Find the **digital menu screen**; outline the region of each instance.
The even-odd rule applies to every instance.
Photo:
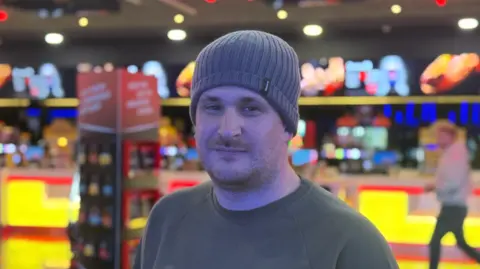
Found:
[[[424,70],[420,74],[419,80],[421,93],[427,95],[454,95],[459,94],[472,95],[476,95],[480,94],[480,56],[475,53],[465,53],[456,55],[448,54],[444,54],[439,56],[428,64]]]
[[[433,59],[407,59],[397,55],[387,55],[378,59],[363,59],[355,60],[338,57],[326,58],[304,62],[300,68],[302,79],[301,84],[302,96],[417,96],[440,95],[480,95],[480,55],[473,53],[464,53],[462,54],[443,54]]]
[[[405,58],[400,55],[387,55],[377,58],[363,58],[350,59],[339,57],[321,58],[304,61],[299,68],[301,75],[301,95],[306,97],[311,96],[417,96],[440,95],[480,95],[480,55],[475,53],[450,54],[446,53],[436,57],[420,59]],[[48,62],[33,66],[17,65],[9,63],[0,64],[0,98],[28,98],[40,100],[50,98],[76,98],[76,77],[78,72],[101,72],[110,71],[117,67],[122,67],[133,73],[140,73],[157,77],[157,92],[161,98],[180,97],[189,97],[195,62],[190,62],[183,64],[166,65],[156,59],[143,62],[118,66],[109,63],[102,66],[81,63],[76,67],[64,68]]]
[[[65,68],[61,69],[52,63],[45,63],[39,66],[18,66],[4,63],[0,65],[0,98],[27,98],[40,100],[50,98],[71,98],[76,97],[76,68]]]
[[[383,150],[387,149],[388,145],[388,130],[387,128],[379,127],[366,127],[365,130],[364,134],[361,138],[363,147],[365,149],[370,149]]]
[[[439,95],[480,95],[480,68],[479,55],[472,53],[463,54],[444,54],[434,58],[417,59],[407,58],[400,55],[386,55],[382,57],[369,59],[351,59],[336,57],[313,59],[302,63],[300,67],[301,79],[301,95],[306,97],[313,96],[416,96]],[[142,72],[149,75],[154,75],[158,81],[158,93],[162,98],[177,97],[189,97],[195,64],[193,61],[182,65],[163,65],[157,61],[148,61],[142,64],[125,66],[131,72]]]
[[[364,149],[373,150],[383,150],[387,149],[388,145],[388,129],[383,127],[367,127],[357,126],[352,128],[348,127],[339,127],[337,130],[337,144],[343,147],[356,147]]]
[[[137,64],[131,64],[123,66],[130,73],[142,73],[148,76],[154,76],[157,80],[157,91],[159,96],[164,99],[174,97],[185,96],[178,93],[177,90],[177,80],[180,75],[185,68],[185,65],[164,65],[161,61],[151,60],[143,63]],[[187,93],[186,97],[190,96]]]
[[[130,65],[126,66],[128,72],[133,74],[141,72],[145,75],[150,76],[154,76],[157,80],[157,89],[158,95],[162,98],[166,98],[170,97],[170,93],[169,80],[166,70],[162,63],[158,61],[151,60],[144,63],[140,65]]]

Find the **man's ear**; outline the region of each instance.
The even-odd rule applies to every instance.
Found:
[[[293,134],[286,129],[288,128],[285,128],[283,134],[282,134],[284,142],[288,144],[289,141],[293,138]]]

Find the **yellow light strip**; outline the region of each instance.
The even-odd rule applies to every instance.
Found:
[[[162,106],[179,107],[189,106],[190,104],[190,98],[170,98],[166,99],[162,99],[161,102]]]
[[[411,103],[416,104],[430,103],[443,104],[449,104],[472,103],[480,102],[480,96],[426,96],[404,97],[396,96],[382,97],[362,96],[342,97],[304,97],[299,99],[299,104],[304,106],[327,105],[371,105],[394,104],[407,104]]]
[[[299,102],[299,106],[328,106],[363,105],[404,104],[421,104],[425,103],[448,104],[475,103],[480,103],[480,96],[470,96],[418,96],[412,97],[390,96],[386,97],[364,96],[354,96],[350,97],[346,96],[322,97],[300,97]],[[48,99],[43,102],[47,107],[77,107],[79,102],[77,98],[56,98],[54,99]],[[169,98],[161,100],[162,107],[186,107],[190,105],[190,98]],[[9,99],[5,98],[0,100],[0,107],[27,107],[30,103],[30,99]]]
[[[30,103],[29,99],[11,98],[4,98],[0,99],[0,107],[25,107],[29,105]]]
[[[77,98],[60,98],[56,99],[46,99],[44,102],[45,106],[50,107],[77,107],[79,102]]]

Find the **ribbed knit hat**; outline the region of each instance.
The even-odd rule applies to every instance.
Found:
[[[208,45],[201,51],[197,58],[192,81],[190,115],[193,123],[195,124],[195,116],[198,102],[201,94],[210,89],[222,86],[237,86],[251,90],[262,95],[278,113],[286,126],[286,130],[295,135],[297,131],[297,126],[299,117],[298,110],[298,100],[300,93],[300,74],[298,57],[293,48],[280,38],[271,34],[259,31],[238,31],[230,33],[219,38]]]

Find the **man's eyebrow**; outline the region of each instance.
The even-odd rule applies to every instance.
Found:
[[[250,97],[243,97],[239,102],[239,104],[248,105],[252,104],[255,105],[266,106],[267,102],[262,100],[258,98]]]
[[[262,102],[256,98],[247,96],[248,97],[243,97],[238,100],[235,101],[236,104],[262,104]],[[222,102],[222,98],[216,96],[206,95],[205,93],[205,95],[201,97],[200,102],[203,103],[209,102],[214,103],[218,103]]]
[[[203,95],[200,101],[207,102],[207,101],[210,102],[219,102],[220,100],[220,98],[213,96],[204,95],[204,97]]]
[[[240,102],[243,103],[249,103],[258,102],[257,100],[251,97],[245,97],[241,98]]]

